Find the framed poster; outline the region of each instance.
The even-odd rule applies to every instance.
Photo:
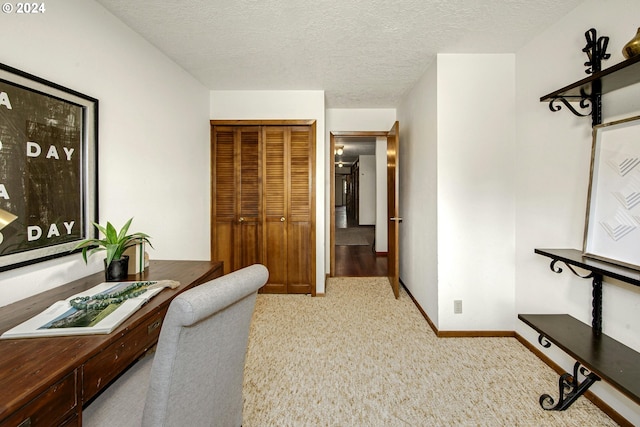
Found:
[[[0,271],[18,267],[69,254],[79,242],[94,232],[92,222],[97,221],[97,142],[98,100],[0,63]]]
[[[640,269],[640,116],[594,126],[593,133],[591,169],[584,242],[584,255],[630,267]]]

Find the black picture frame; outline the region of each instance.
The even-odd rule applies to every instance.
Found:
[[[0,63],[0,272],[71,254],[80,241],[96,235],[92,223],[98,220],[98,100],[68,88]]]

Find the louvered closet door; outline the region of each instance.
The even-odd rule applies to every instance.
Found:
[[[286,230],[287,224],[287,164],[287,142],[289,132],[286,127],[267,126],[263,128],[264,160],[264,207],[265,211],[264,234],[264,263],[269,271],[269,279],[263,291],[269,293],[287,293],[287,234]]]
[[[261,262],[262,250],[261,231],[262,231],[260,202],[262,197],[260,146],[260,127],[238,127],[236,138],[238,142],[236,154],[237,158],[236,164],[237,188],[237,218],[235,240],[235,257],[234,270]]]
[[[211,244],[212,250],[212,259],[223,261],[225,274],[251,264],[261,262],[261,219],[260,202],[262,193],[260,178],[261,171],[260,128],[254,127],[215,126],[213,130],[212,164],[213,174],[212,187],[213,191],[212,228]]]
[[[313,244],[313,220],[312,216],[315,210],[314,204],[313,163],[315,153],[311,131],[311,127],[302,126],[300,127],[290,127],[290,140],[288,154],[289,174],[287,210],[287,293],[310,293],[312,289],[312,283],[315,272],[315,248]]]
[[[315,126],[299,125],[271,124],[260,126],[228,124],[213,125],[212,142],[212,192],[212,258],[224,262],[225,273],[256,263],[263,263],[269,270],[269,280],[261,292],[276,293],[315,293],[315,252],[314,217],[315,211],[314,194]]]
[[[234,231],[236,223],[236,200],[235,131],[233,127],[226,127],[218,126],[213,128],[212,135],[212,184],[213,196],[211,244],[212,259],[223,261],[225,275],[233,270],[234,258]]]

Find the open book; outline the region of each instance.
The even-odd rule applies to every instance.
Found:
[[[176,288],[180,283],[169,280],[160,281],[130,282],[106,282],[61,301],[57,301],[41,313],[5,332],[1,335],[0,339],[52,336],[94,334],[107,334],[111,332],[154,296],[167,287]]]

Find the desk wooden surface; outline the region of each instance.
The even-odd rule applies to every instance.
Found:
[[[187,289],[222,275],[222,263],[206,261],[151,261],[150,267],[142,274],[129,276],[128,280],[178,280],[181,285],[175,289],[165,289],[137,311],[110,334],[60,337],[47,337],[0,340],[0,426],[21,424],[22,413],[34,412],[31,407],[51,406],[37,403],[48,399],[55,402],[49,395],[56,392],[59,387],[64,394],[75,390],[73,401],[67,399],[62,404],[72,407],[65,412],[66,425],[81,425],[81,405],[92,397],[124,368],[114,362],[122,354],[127,366],[156,343],[162,319],[170,302],[175,296]],[[104,281],[104,272],[100,272],[4,307],[0,307],[0,334],[41,312],[54,302],[90,288]],[[94,372],[102,367],[113,370],[103,377],[101,372]],[[39,417],[35,416],[28,421],[31,426],[38,425]],[[49,408],[44,408],[44,414],[40,413],[41,418],[48,417]],[[104,361],[100,361],[103,352],[106,356]],[[24,409],[25,405],[29,406],[29,412]]]

